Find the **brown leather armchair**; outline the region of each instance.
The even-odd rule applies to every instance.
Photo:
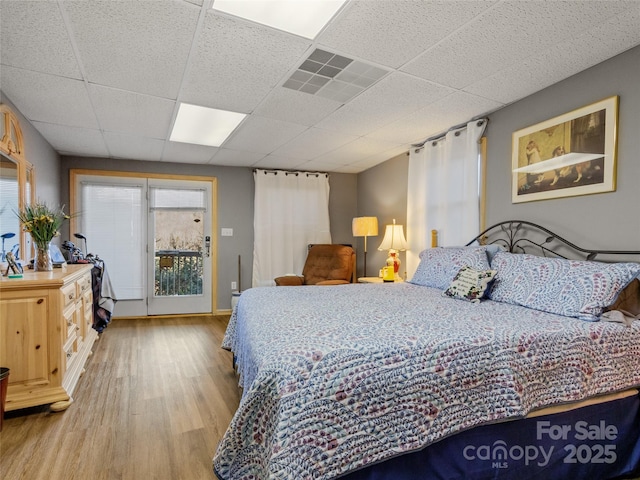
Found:
[[[277,286],[323,285],[333,285],[346,284],[355,282],[355,252],[352,247],[338,244],[316,244],[310,246],[307,258],[303,269],[302,276],[287,275],[278,277],[274,279]]]

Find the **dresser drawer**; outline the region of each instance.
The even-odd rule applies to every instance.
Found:
[[[70,351],[66,352],[66,368],[67,370],[72,368],[74,364],[74,361],[78,358],[77,354],[77,350],[71,349]]]
[[[73,284],[67,285],[61,288],[61,292],[63,296],[63,309],[75,302],[77,298],[76,285],[74,282]]]
[[[76,282],[77,286],[78,298],[80,298],[87,293],[91,291],[92,285],[91,275],[86,275],[80,279]]]

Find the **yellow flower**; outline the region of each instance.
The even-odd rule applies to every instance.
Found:
[[[60,235],[59,230],[64,220],[68,219],[71,217],[63,212],[63,207],[57,208],[51,208],[45,203],[39,202],[39,203],[28,205],[21,211],[16,214],[23,226],[23,230],[31,235],[35,243],[39,245],[45,245],[50,242],[53,237]]]

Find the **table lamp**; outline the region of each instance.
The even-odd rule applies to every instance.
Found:
[[[389,256],[387,259],[387,265],[389,266],[393,265],[394,271],[394,277],[396,281],[400,280],[400,276],[398,274],[401,262],[397,253],[399,251],[405,251],[407,248],[407,243],[403,231],[403,225],[397,225],[395,219],[393,219],[393,225],[386,225],[385,234],[382,242],[378,248],[378,251],[389,250]]]

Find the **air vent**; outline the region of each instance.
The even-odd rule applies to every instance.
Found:
[[[344,103],[371,86],[387,74],[387,70],[320,49],[315,49],[310,56],[306,59],[283,85],[284,87],[323,97]]]

